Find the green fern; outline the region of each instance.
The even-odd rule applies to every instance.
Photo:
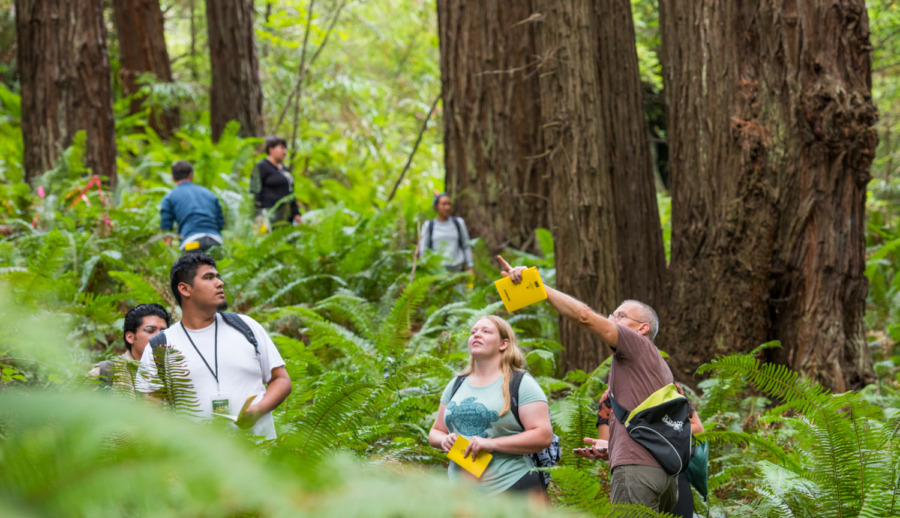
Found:
[[[156,369],[156,374],[150,384],[155,387],[154,396],[161,400],[164,404],[178,413],[188,415],[197,415],[199,411],[199,404],[193,384],[190,380],[190,373],[183,354],[173,348],[167,346],[152,348],[152,354]]]
[[[294,448],[305,455],[314,457],[323,455],[340,446],[340,438],[344,433],[349,420],[357,409],[364,403],[375,386],[371,383],[351,376],[339,373],[331,373],[323,376],[316,390],[313,404],[306,408],[301,418],[296,424],[297,434],[287,440]]]
[[[799,514],[810,514],[815,508],[815,515],[829,517],[891,515],[897,511],[894,496],[899,489],[896,466],[896,450],[899,444],[892,430],[880,424],[881,410],[869,403],[857,393],[832,395],[824,388],[780,366],[760,363],[748,354],[721,358],[702,367],[701,372],[716,370],[732,377],[744,377],[757,388],[782,401],[782,405],[770,412],[768,419],[782,421],[797,432],[792,438],[790,447],[781,448],[785,455],[777,454],[782,464],[776,469],[762,461],[760,474],[767,483],[758,492],[768,506],[781,512],[788,508]],[[806,492],[790,491],[788,496],[777,483],[788,478],[810,489]],[[797,412],[796,416],[782,417],[778,415],[788,410]],[[715,440],[718,432],[703,435]],[[772,454],[778,451],[774,448],[767,448]],[[735,438],[747,440],[746,434]]]

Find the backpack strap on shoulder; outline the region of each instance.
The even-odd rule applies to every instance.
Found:
[[[513,370],[512,378],[511,378],[509,386],[510,402],[510,410],[519,425],[524,429],[524,426],[520,419],[518,409],[518,401],[519,389],[522,380],[525,374],[525,370]]]
[[[613,396],[611,391],[608,396],[608,399],[611,404],[612,410],[616,418],[620,423],[624,425],[630,413],[630,411],[621,406]]]
[[[165,335],[165,331],[161,331],[151,338],[148,343],[152,349],[156,349],[163,346],[167,345],[167,340]]]
[[[466,250],[468,243],[465,243],[462,234],[461,229],[461,225],[459,221],[459,218],[454,216],[450,216],[451,221],[453,222],[458,234],[458,246],[460,250]]]
[[[468,377],[467,373],[466,375],[461,375],[457,376],[454,382],[449,399],[452,399],[453,397],[460,387],[464,379]]]
[[[426,237],[425,246],[428,249],[433,250],[433,234],[435,219],[430,219],[432,220],[427,220],[425,224],[428,226],[426,233]]]
[[[238,314],[229,312],[220,312],[220,314],[228,325],[240,332],[254,347],[257,357],[260,356],[258,343],[252,330],[249,326]]]

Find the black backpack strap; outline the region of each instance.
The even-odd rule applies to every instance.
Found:
[[[425,224],[428,226],[426,233],[425,248],[433,250],[433,232],[435,219],[430,219],[432,220],[427,220]]]
[[[512,378],[511,378],[509,386],[510,400],[510,410],[519,425],[524,429],[524,426],[519,418],[518,405],[519,388],[522,380],[525,374],[525,370],[513,370]]]
[[[458,235],[458,245],[461,250],[466,250],[468,243],[465,243],[462,234],[460,222],[458,217],[452,216],[450,218],[454,224],[456,228]]]
[[[462,383],[464,379],[468,377],[467,373],[466,375],[460,375],[456,377],[450,396],[447,400],[452,399],[455,394],[458,390]]]
[[[148,343],[152,349],[156,349],[167,344],[167,340],[164,331],[160,331],[160,332],[150,339]]]
[[[613,412],[619,422],[624,425],[630,413],[630,411],[621,406],[616,400],[610,391],[608,398],[611,404]]]
[[[252,344],[255,350],[257,357],[260,355],[258,343],[253,332],[249,326],[238,314],[229,312],[220,312],[224,320],[228,325],[237,330],[244,335],[248,342]]]

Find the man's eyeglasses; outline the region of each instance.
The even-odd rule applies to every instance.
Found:
[[[141,328],[145,333],[150,334],[155,334],[159,331],[166,329],[154,326],[145,326]]]
[[[621,318],[626,318],[634,321],[640,323],[648,323],[633,318],[626,315],[623,312],[619,311],[613,313],[608,316],[608,319],[613,320],[613,319],[618,320],[616,321],[623,319]]]

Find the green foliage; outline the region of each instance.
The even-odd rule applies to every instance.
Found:
[[[209,137],[205,16],[203,2],[167,4],[167,35],[176,83],[163,84],[146,77],[142,91],[151,106],[179,106],[183,125],[168,142],[146,127],[147,111],[129,115],[129,98],[116,100],[119,185],[115,192],[85,190],[84,133],[33,186],[22,182],[21,102],[15,86],[0,86],[0,315],[6,325],[0,339],[0,506],[12,515],[385,516],[437,515],[544,515],[521,500],[486,499],[442,480],[446,458],[426,443],[441,391],[468,359],[464,340],[473,321],[483,314],[504,314],[517,331],[530,369],[549,396],[555,430],[563,439],[563,460],[553,471],[553,504],[595,516],[657,516],[639,508],[611,506],[607,497],[608,464],[588,462],[570,452],[595,434],[595,404],[605,387],[608,361],[590,373],[561,371],[556,314],[543,303],[507,316],[491,284],[498,276],[484,243],[475,240],[475,277],[444,272],[436,255],[425,256],[411,276],[417,223],[429,216],[430,193],[443,182],[440,108],[431,120],[411,168],[392,203],[385,202],[441,84],[433,3],[348,2],[303,84],[296,120],[287,101],[296,81],[310,2],[290,1],[257,8],[257,28],[268,131],[290,137],[298,196],[304,211],[304,224],[260,235],[255,230],[247,182],[261,139],[240,137],[233,122],[215,144]],[[834,395],[782,368],[759,363],[753,355],[719,358],[705,368],[700,410],[711,446],[710,503],[697,506],[715,516],[884,516],[897,513],[897,433],[900,426],[900,321],[896,154],[896,74],[890,74],[899,9],[894,1],[869,2],[874,48],[874,93],[881,111],[879,147],[868,198],[867,275],[870,284],[868,322],[880,382],[857,393]],[[164,411],[119,397],[133,395],[134,363],[113,360],[117,391],[80,392],[91,363],[116,356],[121,346],[121,314],[135,303],[158,302],[173,308],[167,274],[179,252],[161,243],[157,206],[171,186],[170,164],[182,158],[194,164],[197,181],[217,193],[226,211],[225,247],[216,252],[232,308],[252,315],[267,328],[285,359],[295,391],[275,414],[280,439],[258,445],[233,431],[189,423]],[[632,2],[642,80],[661,89],[656,1]],[[537,230],[541,256],[506,250],[509,262],[539,266],[546,283],[554,285],[554,247],[549,230]],[[340,2],[314,3],[306,61],[320,48]],[[165,398],[176,408],[191,409],[191,389],[176,375]],[[668,251],[671,216],[670,199],[658,199]],[[183,370],[175,354],[160,358],[165,371]],[[285,119],[274,128],[278,114],[287,107]]]
[[[738,469],[743,472],[745,488],[757,495],[752,516],[892,516],[898,512],[895,496],[900,489],[900,465],[897,461],[898,439],[893,420],[886,420],[883,409],[866,401],[860,394],[852,392],[836,395],[780,366],[761,364],[752,354],[723,357],[701,367],[700,373],[713,371],[726,378],[747,380],[750,384],[778,401],[780,405],[770,410],[762,420],[781,433],[764,433],[760,435],[715,430],[704,433],[700,438],[710,440],[713,444],[725,442],[761,446],[752,457],[745,454],[743,463],[732,456],[726,470],[733,475]],[[723,477],[713,476],[710,481],[713,494],[722,492]],[[747,477],[747,470],[752,470],[753,477]]]

